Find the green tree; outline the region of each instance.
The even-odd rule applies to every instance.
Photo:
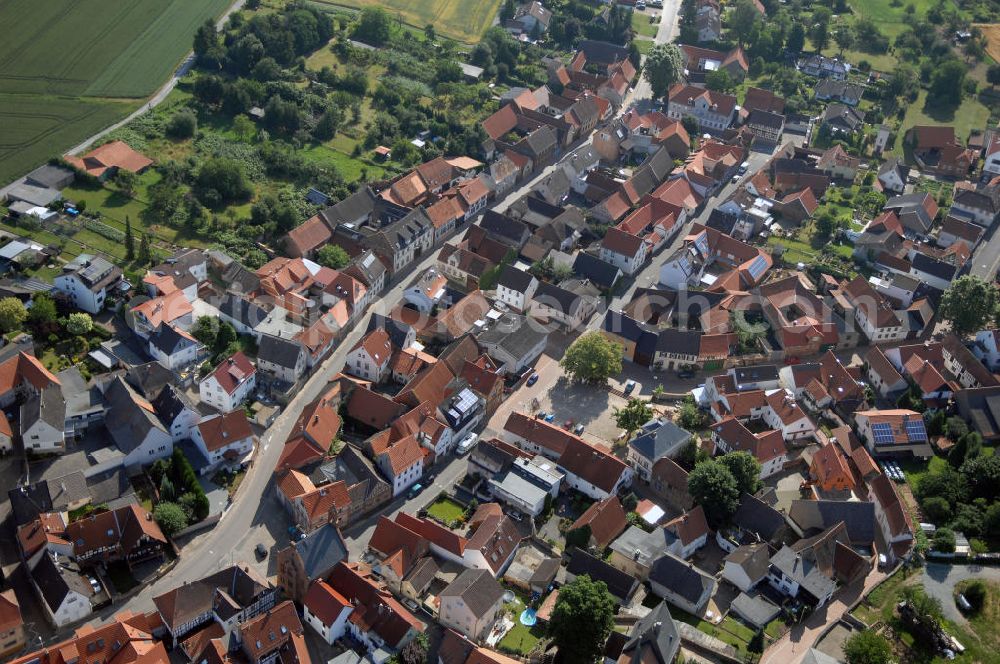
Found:
[[[723,69],[718,69],[707,74],[705,80],[706,87],[710,90],[728,93],[732,91],[735,87],[735,83],[727,70]]]
[[[159,497],[160,501],[171,502],[175,500],[176,496],[176,490],[170,478],[167,474],[164,474],[161,479],[159,487]]]
[[[430,23],[427,23],[424,28],[425,39],[429,42],[433,42],[436,38],[436,31],[434,25]]]
[[[681,53],[677,45],[668,43],[654,45],[648,53],[643,71],[643,75],[650,84],[654,98],[660,98],[664,96],[672,85],[679,79],[683,71],[683,61]]]
[[[932,539],[933,546],[935,550],[945,553],[954,553],[956,546],[956,541],[954,533],[950,528],[943,527],[936,530]]]
[[[725,454],[717,459],[719,463],[728,469],[736,481],[738,491],[740,495],[744,493],[755,494],[763,485],[760,475],[762,469],[761,464],[754,456],[747,452],[738,451]]]
[[[57,311],[55,302],[49,294],[41,293],[34,296],[28,318],[33,325],[39,326],[43,326],[51,324],[55,322],[57,318]]]
[[[320,248],[316,253],[316,262],[323,266],[338,270],[346,266],[350,261],[350,257],[344,249],[338,245],[329,244]]]
[[[126,253],[126,261],[132,261],[135,257],[135,245],[133,232],[131,224],[130,217],[126,214],[125,225],[124,241]]]
[[[209,348],[213,348],[219,331],[220,319],[212,316],[200,316],[195,322],[191,330],[192,336],[205,346]]]
[[[831,9],[821,6],[814,10],[812,17],[813,22],[809,32],[810,39],[817,53],[822,52],[829,44],[829,23],[832,17]]]
[[[632,433],[637,430],[646,422],[650,420],[653,416],[653,412],[646,401],[636,398],[631,398],[624,408],[614,408],[614,416],[617,426],[626,431],[626,439],[631,437]]]
[[[817,216],[815,223],[816,230],[823,238],[828,238],[838,229],[839,222],[836,216],[829,210],[825,210]]]
[[[953,107],[957,106],[961,103],[968,66],[956,59],[950,59],[936,65],[931,76],[928,94],[928,101],[944,106]]]
[[[143,233],[141,237],[138,255],[138,260],[141,265],[149,265],[152,261],[152,253],[150,243],[150,238],[148,233]]]
[[[256,132],[256,125],[247,115],[239,114],[233,118],[233,131],[241,140],[245,142],[252,139]]]
[[[680,427],[689,430],[700,430],[706,425],[706,414],[699,409],[692,395],[688,392],[683,399],[679,410],[677,420]]]
[[[751,0],[739,0],[729,16],[729,28],[734,34],[740,46],[745,46],[755,36],[759,29],[760,16]]]
[[[218,332],[215,340],[214,349],[218,352],[225,352],[234,342],[238,341],[238,336],[234,327],[228,321],[220,321]]]
[[[845,50],[850,50],[855,42],[855,34],[852,28],[847,24],[841,24],[838,27],[834,37],[839,49],[839,54],[842,55]]]
[[[240,163],[232,159],[216,157],[208,160],[203,164],[195,180],[195,190],[198,197],[207,207],[216,208],[225,203],[248,200],[252,195],[253,190]]]
[[[567,350],[559,365],[571,376],[576,380],[591,383],[605,383],[609,377],[620,374],[622,370],[622,349],[620,345],[608,339],[598,331],[592,331],[583,334],[574,341]]]
[[[1000,64],[991,64],[987,70],[986,75],[986,79],[989,84],[994,87],[1000,85]]]
[[[925,515],[933,523],[940,523],[945,522],[952,517],[952,511],[948,501],[939,496],[932,496],[921,502],[921,508]]]
[[[568,550],[574,547],[585,550],[589,547],[592,531],[589,524],[585,524],[580,527],[566,532],[565,537],[566,545]]]
[[[155,508],[153,514],[155,520],[165,534],[169,536],[185,528],[188,524],[186,515],[181,507],[175,503],[171,502],[160,502]]]
[[[113,182],[118,190],[125,195],[130,197],[134,194],[135,186],[138,180],[138,176],[132,171],[125,169],[118,169],[113,178]]]
[[[313,137],[319,141],[326,141],[332,139],[336,134],[337,129],[342,118],[341,114],[337,108],[329,108],[322,114],[313,131]]]
[[[736,479],[727,467],[715,461],[709,460],[697,464],[688,476],[688,490],[693,499],[695,504],[700,504],[705,511],[709,523],[716,527],[727,522],[735,512],[739,504],[740,494]]]
[[[974,275],[963,275],[952,282],[941,298],[939,312],[942,317],[950,322],[954,333],[960,337],[982,329],[995,315],[998,303],[997,290],[992,284]]]
[[[866,630],[853,634],[844,644],[843,649],[848,664],[887,664],[892,661],[892,648],[887,639],[873,631]]]
[[[556,644],[562,661],[582,664],[593,663],[602,655],[605,642],[612,630],[617,602],[608,591],[604,582],[592,581],[588,575],[582,575],[562,587],[553,610],[549,628]]]
[[[165,130],[167,136],[178,140],[192,138],[195,134],[197,130],[197,117],[193,111],[187,109],[179,112],[173,115],[168,122]]]
[[[4,333],[15,331],[19,331],[26,320],[28,316],[27,310],[22,302],[18,298],[12,297],[0,298],[0,330]]]
[[[388,12],[379,7],[367,7],[361,11],[360,18],[353,31],[353,36],[357,39],[374,46],[381,46],[390,40],[392,19]]]
[[[801,21],[796,21],[792,26],[789,32],[786,42],[786,46],[787,50],[793,53],[798,53],[803,50],[805,41],[805,29]]]
[[[693,470],[698,464],[711,458],[709,454],[699,445],[695,438],[692,437],[680,452],[677,457],[677,463],[683,468],[688,471]]]
[[[976,458],[982,454],[983,441],[981,435],[977,432],[966,432],[957,438],[956,444],[949,450],[947,458],[949,463],[956,468],[960,468],[965,462]]]
[[[90,315],[84,312],[76,312],[70,314],[67,319],[66,328],[69,333],[75,336],[84,335],[88,334],[93,328],[93,321]]]

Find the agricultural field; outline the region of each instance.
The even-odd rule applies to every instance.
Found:
[[[0,4],[0,25],[4,25],[4,39],[0,41],[0,165],[0,183],[5,183],[51,157],[55,156],[138,107],[138,101],[155,91],[170,76],[189,49],[196,26],[222,13],[231,0],[121,0],[111,3],[100,0],[10,0]]]
[[[467,2],[460,0],[336,0],[312,0],[315,5],[342,6],[359,9],[371,6],[377,6],[400,18],[402,22],[420,29],[429,24],[433,24],[437,34],[469,44],[475,43],[491,24],[501,4],[500,0],[474,0]]]
[[[125,116],[137,107],[138,103],[132,100],[114,100],[65,97],[42,94],[0,94],[0,187],[22,175],[33,167],[46,161],[90,135]]]
[[[1000,23],[991,23],[989,24],[973,24],[973,26],[979,28],[983,33],[987,40],[987,52],[992,59],[996,62],[1000,62]]]

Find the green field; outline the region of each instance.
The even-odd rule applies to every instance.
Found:
[[[0,156],[0,183],[5,183],[67,149],[124,116],[167,80],[191,46],[192,35],[199,24],[222,13],[232,0],[45,0],[6,0],[0,3],[0,20],[5,36],[0,42]]]
[[[336,0],[311,0],[318,5],[343,6],[352,8],[381,7],[407,24],[420,29],[429,24],[433,24],[437,34],[466,43],[475,43],[490,26],[501,4],[500,0],[472,0],[468,2],[461,0]]]
[[[22,175],[33,166],[41,164],[95,132],[123,117],[139,105],[131,100],[108,100],[38,95],[0,94],[0,184],[4,184]]]

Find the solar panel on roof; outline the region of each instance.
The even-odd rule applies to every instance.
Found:
[[[905,423],[907,436],[912,441],[927,441],[927,435],[924,424],[923,419],[915,419],[913,420],[909,420]]]
[[[751,264],[748,269],[751,275],[755,280],[763,273],[767,266],[767,259],[763,256],[757,256]]]
[[[874,423],[872,426],[872,430],[876,445],[885,444],[890,444],[894,443],[894,436],[892,430],[891,425],[887,423]]]

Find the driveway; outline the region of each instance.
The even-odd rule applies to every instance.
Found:
[[[961,581],[978,578],[1000,582],[1000,568],[971,565],[953,565],[938,563],[927,563],[923,569],[922,578],[923,587],[929,595],[938,599],[942,606],[944,614],[948,619],[958,623],[965,623],[966,619],[958,609],[954,599],[954,586]]]

